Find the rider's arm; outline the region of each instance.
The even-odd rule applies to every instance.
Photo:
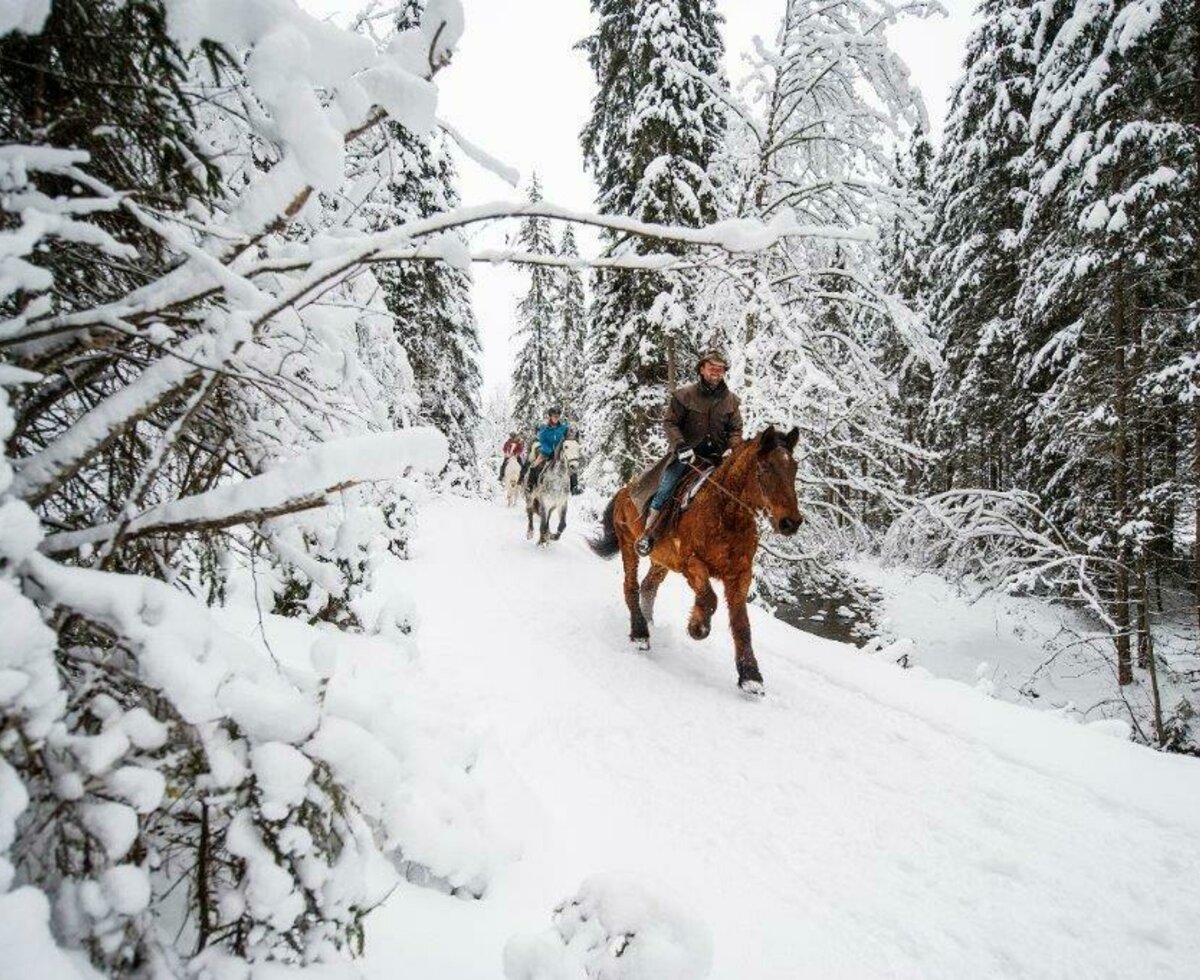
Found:
[[[727,422],[727,429],[728,445],[730,449],[736,448],[743,440],[743,421],[740,409],[740,402],[735,399],[734,408]]]
[[[668,406],[666,415],[664,419],[664,427],[669,450],[673,451],[685,442],[682,430],[682,425],[685,415],[685,408],[676,395],[672,394]]]

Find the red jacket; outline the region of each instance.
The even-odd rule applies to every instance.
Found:
[[[503,455],[506,457],[515,456],[521,456],[524,451],[524,445],[522,441],[509,438],[504,444],[502,448]]]

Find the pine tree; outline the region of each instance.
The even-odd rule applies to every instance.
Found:
[[[712,0],[592,0],[591,10],[599,17],[595,32],[582,42],[598,85],[591,116],[581,135],[585,164],[596,176],[599,210],[654,222],[698,227],[717,219],[717,195],[710,177],[710,165],[718,152],[725,126],[723,107],[712,89],[723,89],[720,17]],[[680,365],[689,361],[696,343],[683,329],[691,320],[680,307],[688,290],[677,291],[663,276],[609,271],[596,276],[589,354],[588,453],[594,460],[610,459],[626,477],[659,441],[658,424],[667,389],[682,378]],[[613,233],[606,235],[607,253],[643,252],[659,244],[632,243]]]
[[[936,274],[928,304],[929,317],[936,327],[946,367],[936,381],[925,435],[930,445],[943,451],[943,463],[928,482],[935,489],[982,486],[994,490],[1012,485],[1022,420],[1013,389],[1013,347],[1018,334],[1015,306],[1021,275],[1016,239],[1021,225],[1025,181],[1016,164],[1028,148],[1029,119],[1034,95],[1033,56],[1040,7],[1032,0],[988,0],[980,7],[980,24],[968,41],[964,75],[954,92],[936,170],[932,248],[929,264]]]
[[[1150,565],[1172,558],[1180,437],[1189,427],[1184,408],[1191,379],[1176,369],[1195,351],[1186,310],[1198,301],[1193,260],[1198,230],[1196,169],[1197,127],[1194,3],[1154,5],[1089,0],[1047,6],[1053,19],[1043,26],[1026,168],[1030,188],[1021,241],[1026,254],[1019,304],[1025,329],[1017,353],[1018,378],[1031,400],[1024,480],[1040,490],[1048,514],[1113,563],[1099,574],[1109,589],[1119,682],[1133,680],[1131,637],[1137,635],[1139,665],[1153,668],[1148,587]],[[1164,737],[1162,714],[1155,719],[1159,741]]]
[[[931,214],[933,163],[933,147],[923,127],[918,127],[913,133],[904,152],[898,154],[896,167],[898,192],[906,201],[906,212],[894,217],[884,246],[883,263],[889,290],[928,322],[928,300],[931,287],[929,261],[932,226]],[[896,378],[898,409],[903,421],[904,442],[914,445],[923,444],[923,429],[932,392],[933,374],[928,360],[913,355],[909,346],[884,337],[881,353],[884,369]],[[911,456],[907,462],[905,488],[910,494],[917,490],[923,474],[916,458]]]
[[[399,338],[407,354],[419,400],[417,421],[435,426],[450,439],[451,460],[465,470],[472,470],[476,457],[475,432],[479,414],[482,381],[478,361],[480,346],[477,324],[471,300],[471,282],[468,272],[442,262],[398,263],[378,273]],[[388,125],[396,156],[396,169],[391,178],[392,200],[386,219],[391,222],[428,217],[459,205],[455,170],[446,139],[440,132],[419,138],[393,123]],[[423,0],[410,0],[400,15],[400,28],[418,23]]]
[[[560,398],[560,369],[563,352],[561,325],[557,312],[559,277],[553,267],[534,264],[529,266],[530,286],[516,310],[517,329],[515,335],[521,341],[514,365],[512,384],[513,417],[519,428],[529,431],[536,427],[548,408]],[[548,219],[530,215],[522,220],[519,235],[519,243],[523,251],[536,255],[553,255],[555,251]],[[541,184],[534,173],[526,197],[532,204],[542,200]]]
[[[559,338],[557,391],[566,419],[576,421],[583,416],[583,381],[587,374],[586,352],[587,348],[588,316],[583,274],[579,269],[567,267],[562,270],[558,287],[556,312]],[[565,259],[575,259],[579,256],[572,224],[566,224],[560,241],[557,254]]]

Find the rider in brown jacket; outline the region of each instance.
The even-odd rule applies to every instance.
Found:
[[[728,388],[724,380],[727,362],[719,352],[709,350],[697,363],[698,381],[678,389],[672,394],[664,424],[670,452],[674,457],[665,469],[658,489],[651,501],[645,529],[636,546],[638,553],[645,556],[653,549],[653,531],[662,511],[683,474],[699,458],[715,465],[726,451],[736,447],[742,440],[743,424],[738,397]]]

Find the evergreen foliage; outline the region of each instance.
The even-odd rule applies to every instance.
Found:
[[[938,164],[929,268],[937,273],[930,285],[928,313],[937,331],[947,365],[934,388],[927,429],[928,444],[943,452],[942,464],[927,483],[935,490],[967,485],[998,489],[1014,485],[1014,457],[1019,453],[1021,417],[1012,386],[1013,348],[1017,341],[1016,298],[1020,285],[1017,236],[1021,225],[1025,183],[1018,164],[1027,149],[1034,88],[1034,49],[1040,6],[1030,0],[989,0],[981,6],[981,25],[968,41],[964,75],[953,94]]]
[[[559,328],[560,345],[557,358],[558,374],[557,388],[559,401],[568,420],[577,423],[583,416],[584,379],[588,376],[587,349],[589,322],[583,272],[579,269],[568,266],[561,270],[556,312]],[[573,225],[567,224],[564,229],[556,253],[565,260],[579,259]]]
[[[1059,533],[1063,557],[1046,570],[1037,587],[1088,602],[1114,640],[1119,683],[1134,681],[1133,646],[1150,681],[1144,699],[1149,739],[1164,744],[1186,740],[1186,704],[1173,718],[1159,698],[1153,622],[1178,615],[1180,584],[1200,582],[1199,554],[1186,551],[1200,471],[1200,434],[1196,428],[1196,305],[1200,298],[1194,260],[1198,237],[1197,150],[1200,145],[1200,64],[1194,4],[1063,0],[1044,4],[1018,2],[990,5],[969,45],[966,77],[957,91],[937,167],[930,314],[938,326],[947,368],[937,380],[927,426],[945,461],[930,485],[938,488],[977,486],[1030,493],[1039,516]]]
[[[561,395],[562,369],[564,363],[563,326],[558,314],[560,285],[558,271],[546,265],[531,264],[528,268],[529,288],[517,306],[515,335],[519,342],[512,378],[512,411],[514,422],[520,431],[533,432],[542,421],[548,408],[559,403]],[[554,256],[555,250],[548,219],[538,216],[528,216],[522,220],[518,239],[522,252],[538,256]],[[541,186],[535,172],[528,187],[527,200],[535,204],[542,200]]]
[[[724,135],[721,19],[712,0],[592,0],[596,31],[581,43],[598,84],[590,118],[581,135],[585,164],[596,177],[599,210],[664,224],[697,227],[717,219],[719,206],[710,171]],[[693,322],[688,289],[659,275],[606,271],[595,277],[590,329],[587,445],[589,458],[609,458],[626,477],[662,443],[658,430],[668,388],[689,378],[691,356],[703,342],[688,331]],[[605,249],[609,255],[644,252],[653,246],[607,232]]]
[[[480,411],[482,380],[478,363],[481,348],[471,297],[471,279],[467,272],[443,262],[400,263],[375,271],[384,289],[385,303],[395,323],[396,336],[406,353],[418,399],[416,418],[441,430],[450,440],[451,459],[461,473],[472,473],[476,459],[475,432]],[[397,123],[389,123],[386,130],[390,144],[390,199],[382,209],[383,224],[429,217],[459,205],[454,165],[445,136],[439,132],[421,135],[413,134]],[[405,0],[397,16],[398,30],[409,30],[419,24],[425,0]]]

